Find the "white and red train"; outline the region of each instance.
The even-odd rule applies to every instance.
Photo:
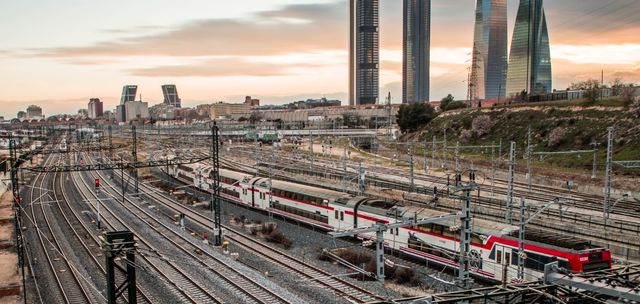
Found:
[[[399,205],[365,197],[357,197],[330,190],[278,180],[272,180],[270,194],[269,179],[264,177],[256,177],[220,168],[221,193],[227,199],[235,203],[274,213],[328,230],[343,230],[358,227],[369,227],[378,221],[385,222],[395,222],[407,218],[425,218],[443,215],[443,212],[428,209],[423,206]],[[563,267],[577,273],[610,268],[612,263],[610,250],[592,247],[588,242],[546,233],[541,233],[528,229],[525,245],[526,258],[525,263],[525,280],[537,279],[542,275],[545,264],[556,261]],[[473,275],[489,280],[502,281],[506,273],[506,281],[513,281],[517,275],[518,244],[517,237],[518,227],[474,218],[471,249]],[[459,224],[453,221],[396,229],[384,233],[386,247],[407,255],[447,267],[458,267],[458,259],[459,233],[451,229]],[[210,190],[212,182],[211,167],[197,164],[170,168],[169,174],[183,182],[205,191]],[[373,239],[373,234],[357,235],[362,239]]]

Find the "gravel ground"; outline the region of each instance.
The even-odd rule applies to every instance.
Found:
[[[155,232],[151,232],[146,234],[153,244],[158,244],[157,247],[161,249],[161,253],[166,259],[171,259],[177,262],[182,262],[179,266],[189,273],[194,275],[193,277],[203,281],[203,286],[218,286],[213,289],[217,295],[224,289],[226,293],[219,295],[231,303],[244,303],[248,300],[241,295],[237,293],[220,283],[221,279],[211,273],[211,271],[203,268],[202,265],[195,261],[183,261],[185,254],[161,238],[154,236]],[[249,275],[261,285],[269,287],[294,303],[307,303],[299,298],[269,281],[255,271],[223,255],[215,250],[210,246],[200,245],[199,248],[223,260],[225,264],[242,271]],[[171,221],[167,217],[155,217],[159,219],[168,227],[163,227],[164,234],[167,235],[173,234],[168,229],[183,235],[186,233],[181,230]],[[208,266],[214,266],[216,262],[202,255],[202,258]],[[194,242],[201,243],[199,239],[190,236],[187,233],[186,236]],[[129,223],[139,222],[133,215]],[[141,231],[151,231],[148,228],[140,227]],[[149,205],[142,203],[144,208],[148,208]],[[160,227],[155,222],[153,226]],[[163,246],[159,245],[163,243],[168,243]],[[127,214],[131,213],[121,210]]]

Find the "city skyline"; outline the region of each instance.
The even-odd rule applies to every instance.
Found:
[[[118,91],[127,83],[137,83],[145,101],[162,102],[162,92],[156,88],[168,82],[180,86],[184,107],[219,100],[241,101],[245,95],[256,95],[266,103],[280,103],[302,98],[324,96],[341,99],[346,105],[348,88],[348,2],[324,0],[306,1],[271,0],[259,1],[246,0],[238,4],[215,4],[200,0],[187,7],[171,7],[141,14],[151,3],[144,1],[131,5],[131,10],[117,10],[123,2],[75,5],[69,2],[11,3],[1,13],[5,40],[0,50],[0,63],[5,71],[2,80],[9,90],[0,102],[3,106],[0,114],[10,118],[30,104],[40,104],[47,114],[74,113],[90,98],[97,97],[105,102],[105,110],[112,110],[119,101]],[[603,68],[607,82],[619,75],[632,82],[640,82],[640,61],[636,55],[640,50],[637,34],[640,24],[632,14],[640,8],[638,1],[617,0],[611,3],[587,0],[544,3],[552,43],[551,50],[554,69],[554,88],[565,88],[574,80],[598,77]],[[466,80],[473,40],[474,4],[467,1],[454,0],[433,2],[431,65],[431,100],[438,100],[450,92],[460,99],[466,95]],[[402,1],[384,1],[380,1],[380,96],[391,90],[394,104],[402,101]],[[518,1],[509,0],[509,32],[513,27]],[[47,23],[46,31],[39,24]]]
[[[403,11],[403,66],[402,103],[414,103],[418,102],[429,101],[430,93],[430,48],[431,26],[431,0],[404,0]]]

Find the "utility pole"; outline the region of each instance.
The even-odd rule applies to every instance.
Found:
[[[342,163],[343,175],[342,181],[343,187],[343,192],[346,192],[347,178],[347,167],[346,163],[347,157],[347,147],[345,144],[343,151]]]
[[[526,254],[524,248],[524,243],[526,223],[525,214],[525,199],[521,197],[520,212],[520,222],[518,242],[518,254],[517,267],[518,265],[517,275],[518,279],[524,281],[524,263],[526,259]]]
[[[560,209],[562,209],[562,203],[559,198],[556,197],[553,201],[547,203],[543,206],[539,208],[531,215],[527,219],[525,216],[525,199],[521,197],[520,212],[519,230],[518,237],[518,259],[517,264],[518,268],[517,275],[519,281],[524,283],[525,275],[525,267],[524,267],[527,257],[524,244],[525,242],[525,237],[526,225],[543,212],[552,206],[556,204],[560,204]]]
[[[139,194],[138,176],[137,161],[138,163],[137,154],[137,138],[136,129],[135,125],[132,125],[132,146],[133,144],[132,153],[132,159],[133,171],[135,190],[135,195],[138,196]]]
[[[309,139],[310,149],[309,147],[310,155],[310,170],[313,170],[314,161],[314,157],[313,144],[313,139],[312,132],[313,131],[309,130]]]
[[[509,163],[509,170],[508,185],[506,213],[505,218],[506,222],[510,224],[512,223],[512,218],[511,218],[513,206],[514,194],[515,171],[516,161],[516,142],[512,141],[510,146]]]
[[[212,169],[211,174],[213,174],[212,197],[212,201],[211,206],[213,214],[213,224],[214,246],[221,246],[223,242],[223,237],[221,223],[220,188],[220,175],[219,170],[220,166],[219,159],[219,139],[218,128],[214,120],[214,124],[211,129],[212,139],[211,153]]]
[[[424,171],[426,175],[428,172],[428,164],[427,155],[428,141],[426,137],[425,136],[424,145],[423,155],[424,159]]]
[[[459,158],[459,141],[456,142],[455,155],[455,170],[458,175],[461,171],[460,161]]]
[[[464,195],[462,201],[462,213],[460,217],[461,222],[460,241],[460,259],[458,273],[458,284],[461,288],[466,289],[470,288],[472,280],[470,276],[470,259],[469,255],[470,249],[470,243],[472,230],[471,223],[471,192],[474,187],[475,189],[475,182],[472,180],[469,185],[462,188]]]
[[[447,153],[447,139],[446,128],[445,126],[444,133],[444,137],[443,150],[443,154],[444,166],[443,166],[445,170],[448,169],[448,163],[447,165],[448,160]]]
[[[526,153],[527,163],[527,178],[528,190],[531,191],[532,187],[532,150],[531,127],[530,125],[528,129],[527,142],[527,149]]]
[[[409,149],[410,161],[410,192],[413,192],[415,188],[414,177],[414,155],[413,147],[412,145]]]
[[[108,232],[103,236],[100,236],[105,253],[107,289],[107,304],[116,304],[118,299],[124,291],[127,291],[127,302],[130,304],[137,304],[137,297],[135,256],[134,252],[135,248],[135,241],[133,233],[129,231],[114,231]],[[124,282],[116,283],[116,270],[118,270],[124,278]],[[126,261],[124,266],[118,265],[116,261],[124,254]]]
[[[10,171],[12,190],[13,198],[14,220],[14,227],[15,243],[17,248],[18,264],[21,270],[23,288],[23,296],[26,304],[26,281],[24,267],[24,246],[22,230],[22,218],[20,206],[21,200],[20,196],[18,168],[17,161],[18,163],[18,154],[15,140],[13,138],[10,134],[9,144],[10,160]]]
[[[613,127],[608,127],[608,133],[607,148],[606,157],[605,178],[604,191],[603,214],[605,229],[608,222],[609,214],[609,204],[611,197],[611,190],[612,168],[612,159],[613,143],[614,131]]]
[[[592,174],[591,179],[596,179],[597,177],[597,154],[598,150],[597,149],[599,144],[597,142],[593,142],[592,144],[594,148],[593,151],[593,157],[592,170]]]
[[[387,113],[388,127],[388,136],[391,137],[392,137],[393,133],[393,129],[392,131],[393,125],[392,121],[391,108],[391,94],[389,91],[388,94],[386,102]]]
[[[494,198],[495,178],[496,171],[495,168],[495,141],[492,142],[491,155],[491,170],[492,174],[491,181],[491,196],[492,200]]]
[[[431,157],[432,159],[431,166],[434,167],[435,167],[436,161],[436,137],[434,134],[433,138],[432,147],[432,153]]]

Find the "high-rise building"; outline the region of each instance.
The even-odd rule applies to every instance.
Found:
[[[128,85],[124,86],[122,91],[120,105],[123,105],[128,102],[135,101],[136,96],[137,92],[137,85]]]
[[[103,102],[101,102],[99,98],[91,98],[88,104],[88,114],[89,118],[94,119],[98,118],[103,116]]]
[[[476,11],[476,17],[474,35],[474,43],[472,57],[471,82],[471,99],[496,99],[505,97],[507,73],[507,63],[508,59],[507,52],[508,37],[507,22],[507,0],[477,0]]]
[[[377,104],[379,97],[379,0],[350,0],[350,24],[349,63],[349,101],[350,105],[370,104]]]
[[[181,99],[179,98],[176,86],[172,84],[167,84],[169,85],[162,85],[162,89],[164,98],[164,103],[168,105],[175,106],[173,107],[180,108],[181,106]]]
[[[546,93],[552,91],[552,72],[550,55],[548,30],[543,5],[543,0],[520,0],[512,41],[509,61],[507,87],[507,95],[512,96],[519,94],[523,91],[531,95],[536,95]]]
[[[430,75],[430,31],[431,9],[431,0],[404,0],[403,9],[403,103],[412,103],[429,101]]]

